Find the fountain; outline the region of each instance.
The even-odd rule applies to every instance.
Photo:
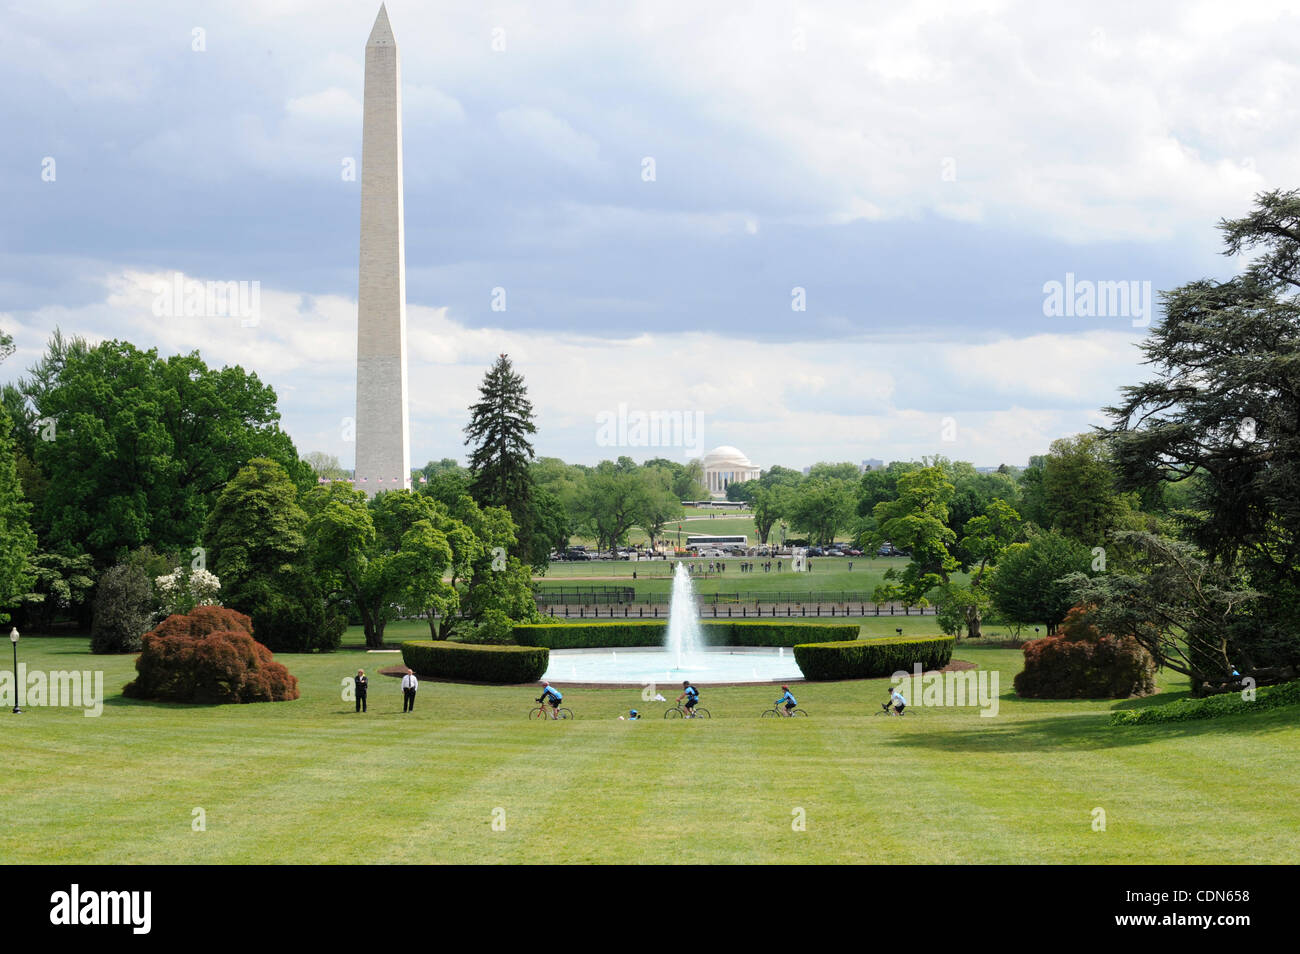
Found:
[[[698,668],[701,661],[697,658],[704,647],[696,607],[693,584],[683,562],[678,562],[674,575],[670,603],[670,609],[665,647],[677,664],[676,668],[679,672],[686,668]]]
[[[793,655],[786,655],[783,648],[741,647],[711,647],[706,644],[699,619],[692,577],[684,564],[679,562],[674,573],[666,634],[662,647],[624,648],[620,652],[607,649],[552,650],[545,678],[552,681],[563,679],[575,682],[652,686],[656,684],[678,683],[687,679],[704,683],[756,683],[803,678]]]

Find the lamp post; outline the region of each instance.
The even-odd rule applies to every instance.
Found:
[[[22,711],[18,704],[18,678],[17,655],[17,645],[20,637],[17,629],[13,626],[9,637],[13,647],[13,666],[15,693],[15,703],[12,712],[21,715]]]

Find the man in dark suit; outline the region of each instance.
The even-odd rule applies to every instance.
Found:
[[[355,688],[356,712],[366,712],[367,693],[368,681],[363,670],[358,670],[354,678]]]
[[[418,680],[413,672],[409,672],[402,678],[402,685],[404,701],[403,713],[413,711],[415,698],[418,687]]]

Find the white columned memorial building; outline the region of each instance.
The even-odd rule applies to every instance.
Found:
[[[714,448],[701,459],[705,482],[712,497],[725,499],[727,487],[734,483],[741,483],[758,478],[761,472],[759,467],[751,462],[748,457],[735,447],[725,445]]]

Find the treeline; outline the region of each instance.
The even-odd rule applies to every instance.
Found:
[[[485,401],[474,407],[469,435],[478,463],[463,486],[442,481],[369,497],[345,483],[323,483],[280,428],[275,392],[242,367],[210,368],[194,353],[166,358],[119,340],[93,344],[55,332],[42,358],[0,397],[0,611],[14,624],[40,633],[61,622],[90,633],[94,652],[136,652],[143,634],[165,616],[215,602],[251,616],[257,639],[274,650],[313,651],[335,649],[348,622],[363,625],[367,646],[381,646],[386,624],[399,615],[425,616],[434,638],[506,639],[513,623],[537,620],[527,560],[542,530],[534,512],[540,500],[484,461],[531,460],[531,446],[512,442],[510,428],[477,426],[510,418],[511,407],[490,405],[516,377],[504,356],[484,380]],[[0,356],[12,354],[12,341],[0,335]]]

